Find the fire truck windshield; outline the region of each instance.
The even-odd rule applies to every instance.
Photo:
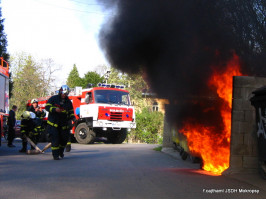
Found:
[[[130,105],[129,93],[121,91],[115,90],[95,90],[94,93],[95,103],[100,103],[113,104]]]

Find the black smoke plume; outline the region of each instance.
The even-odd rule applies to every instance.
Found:
[[[148,81],[152,89],[159,97],[169,99],[174,109],[170,109],[176,122],[181,123],[188,118],[203,124],[216,126],[218,130],[221,123],[221,117],[217,115],[221,102],[213,91],[207,86],[207,81],[210,77],[213,65],[222,72],[228,60],[232,58],[233,52],[240,56],[242,63],[242,72],[251,75],[266,75],[265,54],[266,39],[265,16],[265,1],[253,0],[221,0],[217,1],[211,0],[114,0],[110,1],[98,0],[105,5],[105,9],[116,8],[116,14],[103,25],[99,36],[100,44],[112,66],[129,73],[136,73],[142,68],[148,77]]]

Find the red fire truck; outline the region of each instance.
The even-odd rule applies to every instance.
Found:
[[[1,135],[0,140],[4,133],[4,127],[3,129],[7,116],[8,116],[9,104],[9,66],[7,62],[2,58],[4,57],[0,57],[0,137]],[[0,146],[1,144],[1,140],[0,141]]]
[[[69,99],[72,101],[74,109],[74,113],[77,120],[72,129],[71,132],[77,141],[82,144],[88,144],[93,142],[96,137],[106,137],[111,143],[116,144],[122,143],[126,138],[127,132],[136,127],[135,116],[135,111],[133,106],[131,105],[129,93],[128,91],[124,89],[124,86],[108,84],[98,84],[98,87],[94,87],[83,89],[81,87],[77,87],[72,90],[69,95]],[[47,102],[50,97],[43,97],[41,98],[36,98],[39,102],[39,106],[44,109]],[[27,105],[30,106],[30,99]]]

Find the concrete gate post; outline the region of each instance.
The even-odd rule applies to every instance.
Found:
[[[167,116],[167,112],[165,112],[164,119],[164,123],[163,138],[163,148],[168,148],[173,147],[172,137],[171,132],[171,128],[169,122],[168,124]]]
[[[255,108],[251,104],[250,99],[253,91],[261,87],[266,85],[266,78],[257,77],[241,76],[234,76],[233,79],[233,93],[232,110],[231,133],[230,156],[230,167],[222,174],[247,173],[251,173],[257,172],[258,168],[258,149],[256,132],[257,128],[256,125],[256,121]]]

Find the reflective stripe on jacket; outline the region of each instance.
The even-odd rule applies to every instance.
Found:
[[[49,112],[48,119],[47,123],[52,126],[57,127],[66,128],[67,130],[68,126],[68,121],[73,119],[75,118],[74,113],[72,102],[67,98],[63,100],[61,99],[59,95],[55,95],[51,97],[50,97],[45,107],[46,111],[48,111]],[[62,112],[58,113],[57,111],[56,113],[56,108],[58,108],[62,109]]]

